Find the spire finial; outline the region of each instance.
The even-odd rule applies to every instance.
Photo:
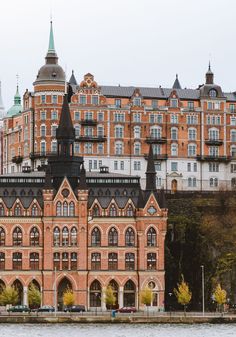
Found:
[[[17,91],[18,94],[19,86],[19,75],[17,72],[16,77]]]
[[[48,53],[55,53],[54,37],[53,32],[53,24],[51,19],[50,24],[50,31],[49,42]]]
[[[211,71],[211,64],[209,59],[209,64],[208,71]]]

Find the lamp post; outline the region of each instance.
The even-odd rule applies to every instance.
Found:
[[[167,293],[169,294],[170,300],[169,308],[170,316],[171,318],[171,298],[173,294],[172,292]]]
[[[57,295],[56,280],[56,268],[55,266],[54,273],[54,313],[56,317],[57,307]]]
[[[202,279],[202,313],[204,317],[205,311],[205,288],[204,273],[204,265],[199,266],[201,267]]]
[[[97,317],[97,304],[98,292],[95,292],[96,301],[95,314]]]

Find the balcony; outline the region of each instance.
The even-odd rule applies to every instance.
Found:
[[[202,155],[197,155],[196,159],[199,161],[207,161],[224,162],[228,162],[233,158],[230,156],[220,156],[206,155],[200,156]]]
[[[223,144],[223,140],[221,139],[206,139],[205,142],[206,145],[208,145],[221,146]]]
[[[152,137],[146,137],[146,143],[151,144],[162,144],[167,142],[167,138],[165,137],[156,137],[150,136]]]
[[[167,160],[168,159],[168,155],[166,154],[154,154],[153,157],[154,160],[160,160],[158,161],[163,160]],[[148,155],[144,155],[144,157],[147,161],[148,158]]]
[[[105,142],[107,138],[106,136],[78,136],[77,138],[76,136],[76,141],[79,142]]]
[[[16,164],[21,164],[23,160],[23,156],[19,155],[17,156],[12,157],[12,162]]]
[[[95,119],[84,119],[80,121],[81,126],[82,125],[89,126],[96,126],[97,124],[97,120]]]

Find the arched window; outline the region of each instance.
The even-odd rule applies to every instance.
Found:
[[[53,233],[53,242],[54,246],[59,246],[60,244],[60,231],[58,227],[55,227]]]
[[[101,307],[101,283],[100,285],[99,281],[95,280],[96,281],[93,281],[90,287],[90,307]]]
[[[60,254],[59,252],[55,252],[53,255],[53,267],[55,271],[55,269],[58,270],[60,269]]]
[[[162,131],[161,127],[153,126],[150,128],[150,137],[154,139],[160,139],[162,136]]]
[[[13,246],[21,246],[22,244],[22,229],[21,231],[20,227],[16,227],[13,232]]]
[[[125,285],[124,288],[124,306],[129,307],[133,307],[135,306],[136,288],[134,282],[132,280],[128,280]]]
[[[99,253],[92,253],[91,256],[91,270],[100,270],[101,268],[101,254]]]
[[[218,178],[210,178],[210,187],[218,187]]]
[[[178,144],[172,143],[171,146],[171,156],[177,156],[178,154]]]
[[[149,229],[147,233],[147,246],[155,246],[157,245],[156,236],[156,230],[153,227],[149,228]]]
[[[0,246],[5,246],[5,231],[1,226],[0,229]]]
[[[69,244],[69,231],[67,227],[64,227],[62,231],[62,245],[64,246],[68,246]]]
[[[155,270],[156,268],[156,253],[148,253],[147,256],[147,269],[150,270]]]
[[[14,253],[13,254],[13,269],[16,270],[21,270],[22,268],[22,253],[16,252]]]
[[[196,140],[197,136],[197,130],[194,128],[189,128],[188,131],[188,139],[191,140]]]
[[[118,155],[122,155],[123,153],[124,148],[124,144],[123,141],[116,141],[115,144],[115,154]]]
[[[0,204],[0,216],[5,216],[5,210],[3,204]]]
[[[5,253],[1,252],[0,253],[0,270],[5,270]],[[0,291],[1,293],[1,289],[0,287]]]
[[[128,270],[134,270],[135,268],[135,254],[133,253],[126,253],[125,256],[125,269]]]
[[[39,229],[38,231],[37,227],[33,227],[30,232],[30,245],[33,246],[39,246]]]
[[[38,207],[34,204],[32,207],[31,211],[31,215],[34,216],[38,216]]]
[[[56,215],[58,216],[62,216],[62,206],[60,201],[58,201],[56,205]]]
[[[21,216],[21,208],[19,204],[17,204],[14,209],[14,216]]]
[[[125,237],[125,242],[126,246],[134,246],[135,244],[135,235],[134,230],[130,227],[126,230]]]
[[[71,201],[69,205],[69,216],[75,216],[75,205],[73,201]]]
[[[215,128],[210,128],[208,132],[209,140],[219,140],[219,130]]]
[[[77,244],[77,231],[76,227],[73,227],[71,230],[71,244],[70,242],[71,246],[76,246]]]
[[[112,227],[109,231],[108,236],[108,245],[111,246],[118,246],[118,233],[116,229],[117,228]]]
[[[134,145],[134,154],[135,156],[139,156],[141,153],[141,143],[137,142],[135,142]]]
[[[120,125],[116,125],[118,126],[115,126],[115,138],[123,138],[124,136],[124,127]]]
[[[65,216],[63,217],[68,216],[68,205],[66,201],[64,201],[63,206],[63,216]]]
[[[108,256],[108,269],[111,270],[117,270],[118,268],[118,254],[116,253],[109,253]]]
[[[33,270],[39,270],[39,253],[32,252],[31,254],[30,252],[30,269]]]
[[[129,217],[135,216],[134,215],[134,211],[132,205],[129,205],[126,211],[126,215]]]
[[[134,129],[134,139],[140,139],[141,137],[141,130],[140,126],[135,126]]]
[[[189,157],[196,156],[197,149],[197,145],[195,144],[188,144],[188,155]]]
[[[100,210],[98,205],[94,205],[92,213],[93,217],[96,217],[100,216]]]
[[[178,129],[174,127],[172,128],[171,129],[171,140],[178,140]]]
[[[215,89],[211,89],[209,92],[209,96],[214,98],[217,97],[217,91]]]
[[[77,254],[76,252],[72,252],[71,255],[71,270],[77,270]]]
[[[69,256],[67,252],[63,252],[62,255],[62,270],[68,270],[69,268]]]
[[[96,227],[92,230],[91,239],[91,245],[94,246],[101,246],[101,235],[100,230]]]
[[[109,216],[112,217],[116,217],[117,215],[117,209],[114,204],[112,204],[109,209]]]

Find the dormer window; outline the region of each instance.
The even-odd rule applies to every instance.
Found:
[[[217,97],[217,91],[215,89],[211,89],[209,92],[209,96],[215,98],[213,97]]]
[[[136,96],[133,100],[133,105],[136,106],[141,106],[141,98],[137,97]]]
[[[98,96],[97,95],[93,95],[92,98],[92,104],[97,105],[98,105]]]
[[[178,99],[170,99],[170,107],[175,108],[179,107],[178,106]]]
[[[84,95],[80,95],[80,104],[86,104],[86,96]]]

